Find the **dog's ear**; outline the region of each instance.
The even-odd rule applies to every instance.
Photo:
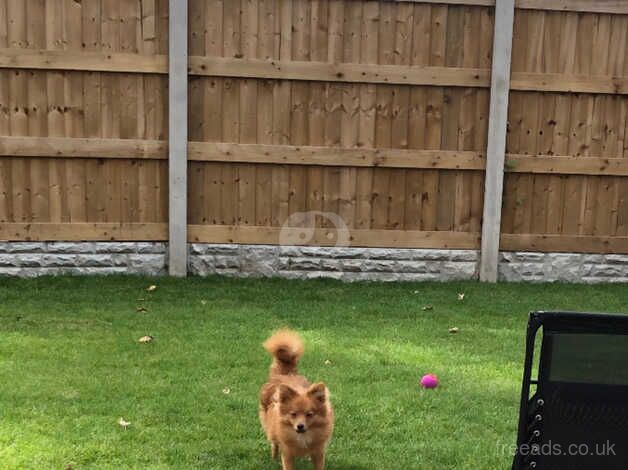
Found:
[[[314,384],[310,386],[307,392],[307,395],[312,398],[317,400],[321,404],[325,403],[327,399],[327,390],[325,384],[321,382]]]
[[[282,384],[280,385],[279,386],[279,399],[280,403],[285,403],[291,400],[295,397],[296,397],[297,393],[293,388],[287,385]]]

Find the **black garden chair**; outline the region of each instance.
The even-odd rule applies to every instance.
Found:
[[[628,315],[557,312],[534,312],[529,318],[516,454],[512,465],[513,470],[628,470]],[[537,379],[532,378],[536,337],[541,328],[542,333]]]

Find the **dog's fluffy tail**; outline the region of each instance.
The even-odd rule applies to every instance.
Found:
[[[270,369],[270,376],[279,375],[292,375],[297,374],[297,368],[298,362],[304,352],[304,348],[302,340],[295,332],[288,330],[279,330],[263,343],[263,347],[274,357]]]

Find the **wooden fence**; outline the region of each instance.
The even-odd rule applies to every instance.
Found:
[[[482,229],[486,169],[495,0],[389,1],[339,0],[189,0],[188,240],[203,242],[278,243],[279,232],[296,212],[337,213],[349,227],[352,246],[479,248]],[[168,236],[168,0],[0,0],[0,240],[166,240]],[[517,0],[515,11],[500,249],[628,253],[628,0]],[[317,228],[309,244],[336,244],[329,219],[317,217]]]
[[[168,118],[167,95],[168,7],[167,0],[144,1],[98,0],[71,1],[59,0],[0,0],[0,88],[0,214],[0,239],[74,240],[79,239],[131,239],[164,240],[167,234],[168,169],[165,157]]]
[[[560,93],[551,87],[537,86],[510,92],[508,153],[533,155],[520,162],[511,161],[513,172],[506,175],[502,227],[502,249],[552,251],[628,251],[628,131],[628,88],[628,52],[627,47],[628,15],[521,10],[516,14],[512,64],[513,76],[544,74],[549,80],[560,81],[572,92]],[[616,2],[627,14],[628,2]]]

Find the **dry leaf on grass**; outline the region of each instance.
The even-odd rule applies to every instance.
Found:
[[[145,312],[147,312],[148,311],[146,307],[141,306],[137,306],[139,307],[136,307],[136,311],[140,313]]]
[[[463,301],[465,297],[465,294],[463,293],[458,293],[458,299],[459,301]]]
[[[201,300],[201,304],[204,305],[208,304],[207,303],[207,301],[205,300]]]
[[[331,363],[331,361],[329,360],[325,360],[325,364],[328,365],[332,364]]]
[[[132,423],[125,420],[121,416],[118,421],[118,424],[125,429]]]
[[[151,286],[147,287],[146,291],[151,292],[156,290],[157,288],[157,286],[155,285],[149,285]]]
[[[137,340],[141,343],[146,343],[150,342],[154,339],[153,337],[149,335],[146,335],[142,337]]]
[[[223,394],[227,395],[230,394],[231,391],[230,388],[227,387],[222,390]]]
[[[456,327],[449,328],[448,332],[454,334],[459,332],[459,328],[457,327]]]
[[[431,305],[427,305],[422,308],[423,311],[426,311],[433,310],[434,307]]]

